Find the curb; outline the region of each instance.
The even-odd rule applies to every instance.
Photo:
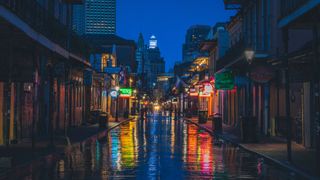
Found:
[[[310,179],[317,179],[319,178],[309,174],[308,174],[292,166],[284,163],[278,160],[264,154],[260,153],[259,153],[248,148],[244,145],[236,142],[230,139],[225,137],[221,134],[214,133],[213,130],[212,130],[201,125],[189,119],[183,118],[183,120],[195,125],[211,134],[212,135],[224,140],[250,153],[254,154],[263,158],[267,160],[273,164],[281,167],[282,168],[289,170],[305,178]]]
[[[14,169],[9,169],[8,171],[3,173],[0,179],[6,179],[10,176],[13,175],[16,177],[21,177],[30,174],[33,170],[45,165],[47,166],[48,165],[58,160],[59,156],[72,152],[74,149],[79,148],[89,143],[91,143],[106,136],[108,132],[118,127],[123,124],[127,123],[130,121],[134,120],[136,118],[132,117],[134,118],[128,118],[109,128],[105,128],[105,130],[98,132],[98,133],[86,138],[80,142],[72,143],[68,147],[68,145],[64,146],[60,152],[58,148],[52,152],[44,156],[41,156],[29,162],[24,163],[13,168]]]

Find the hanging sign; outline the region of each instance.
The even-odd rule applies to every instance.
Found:
[[[211,84],[207,83],[204,85],[203,93],[206,94],[208,94],[211,95],[209,94],[213,92],[213,88]]]
[[[232,71],[223,71],[225,72],[217,73],[215,75],[215,89],[220,90],[230,90],[234,89],[234,77]]]
[[[261,66],[257,66],[252,69],[250,74],[250,78],[254,81],[260,83],[266,83],[270,81],[275,75],[275,74],[272,68],[268,66],[264,66],[260,65]]]
[[[198,96],[198,93],[196,89],[194,88],[190,88],[189,91],[189,95],[192,96]]]
[[[211,84],[209,83],[204,83],[200,89],[198,90],[200,90],[199,93],[199,97],[210,97],[211,93],[213,92],[213,88]]]
[[[114,90],[111,90],[110,92],[110,96],[113,98],[117,98],[118,94],[118,91]]]
[[[132,89],[130,88],[120,88],[120,97],[131,97],[132,95]]]

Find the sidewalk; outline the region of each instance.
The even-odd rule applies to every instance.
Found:
[[[307,149],[300,145],[292,141],[292,163],[287,162],[287,147],[286,140],[281,138],[269,137],[263,137],[259,139],[259,143],[241,143],[240,129],[224,125],[222,134],[217,134],[218,137],[241,147],[246,150],[256,154],[263,157],[268,160],[274,163],[279,164],[291,170],[296,172],[301,173],[308,177],[316,176],[318,170],[316,166],[315,155],[315,151],[313,150]],[[184,119],[202,128],[211,133],[213,133],[212,126],[212,121],[208,121],[207,123],[203,124],[198,124],[198,118],[186,118]]]
[[[68,139],[63,135],[59,136],[55,136],[54,143],[54,149],[48,148],[49,140],[37,140],[35,149],[32,149],[31,144],[31,140],[20,142],[17,144],[11,145],[8,147],[4,146],[0,147],[0,179],[4,179],[12,174],[16,177],[20,177],[29,174],[33,169],[43,165],[51,162],[57,159],[62,155],[73,150],[73,149],[88,143],[96,141],[96,140],[106,136],[108,131],[130,120],[135,119],[132,117],[127,119],[119,118],[119,122],[115,122],[115,118],[110,118],[109,121],[108,128],[99,128],[99,124],[90,124],[82,126],[75,128],[71,128],[68,132]]]

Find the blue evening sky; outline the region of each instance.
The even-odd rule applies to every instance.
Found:
[[[234,11],[225,10],[224,7],[223,0],[117,0],[117,35],[127,39],[131,39],[137,41],[139,32],[143,33],[145,41],[148,42],[150,36],[153,34],[157,37],[160,50],[163,57],[165,58],[167,71],[174,66],[175,61],[181,61],[182,57],[182,45],[184,42],[186,31],[191,25],[200,24],[213,26],[217,22],[221,22],[228,21],[230,16],[234,14]]]

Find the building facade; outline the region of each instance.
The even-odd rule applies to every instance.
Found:
[[[149,40],[149,45],[145,53],[145,65],[147,77],[147,86],[150,88],[154,88],[154,87],[157,82],[157,78],[159,74],[165,73],[165,62],[163,58],[162,56],[161,58],[161,53],[159,48],[157,45],[157,40],[155,36],[153,35],[152,35]]]
[[[200,43],[205,40],[205,39],[211,28],[210,26],[202,25],[193,25],[195,26],[191,26],[187,31],[185,38],[185,43],[183,44],[182,53],[182,60],[183,62],[192,61],[198,57],[203,56],[204,54],[200,52],[199,47]]]
[[[53,144],[53,136],[64,134],[71,127],[78,126],[85,122],[87,109],[86,92],[90,87],[84,80],[84,73],[86,69],[91,67],[87,60],[88,45],[84,42],[74,33],[69,31],[71,5],[62,2],[58,0],[43,0],[39,1],[33,0],[27,1],[0,1],[2,27],[0,31],[1,40],[0,45],[1,49],[0,53],[2,58],[0,60],[1,67],[0,80],[0,145],[4,144],[8,146],[12,143],[17,143],[24,139],[32,139],[33,147],[37,138],[49,138]],[[25,14],[22,16],[17,14]]]
[[[85,0],[84,4],[74,5],[73,14],[73,28],[79,35],[86,34],[116,34],[116,0]]]
[[[137,66],[137,72],[138,74],[142,74],[144,70],[143,64],[144,62],[144,57],[146,49],[145,43],[144,40],[142,33],[140,33],[139,36],[137,43],[136,58],[138,68]]]
[[[94,45],[94,49],[90,56],[90,61],[96,73],[96,87],[92,88],[91,94],[96,94],[99,96],[92,100],[92,104],[96,106],[92,106],[92,110],[99,110],[110,113],[111,116],[116,117],[116,103],[117,99],[110,97],[112,96],[108,93],[116,87],[125,88],[134,88],[133,79],[137,71],[136,50],[136,45],[134,41],[125,39],[115,35],[85,35],[86,39]],[[132,102],[130,97],[121,97],[118,99],[119,105],[119,115],[122,116],[126,113],[130,113],[131,112],[126,112],[127,110],[131,111]],[[99,81],[100,78],[103,81]]]

